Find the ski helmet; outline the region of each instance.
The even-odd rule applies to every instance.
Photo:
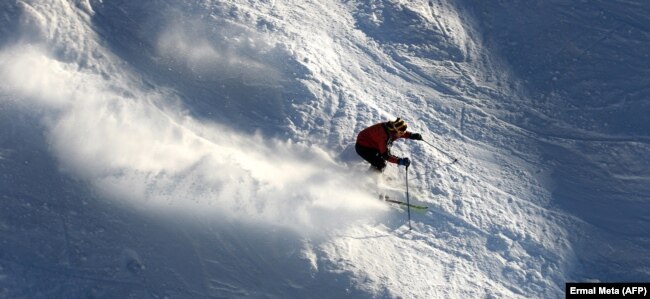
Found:
[[[407,124],[402,119],[398,118],[394,121],[389,121],[387,124],[388,129],[391,131],[405,132],[407,129]]]

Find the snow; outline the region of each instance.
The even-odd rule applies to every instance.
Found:
[[[565,281],[646,281],[650,280],[649,167],[646,157],[650,152],[647,111],[649,6],[643,2],[575,1],[493,3],[468,1],[205,1],[52,1],[20,0],[0,2],[0,197],[0,298],[61,298],[80,297],[161,298],[562,298]],[[413,229],[408,230],[406,211],[377,200],[376,182],[352,148],[357,133],[366,126],[400,116],[435,147],[412,140],[399,141],[392,150],[413,160],[407,177],[412,201],[429,206],[426,212],[411,214]],[[404,190],[405,169],[390,165],[382,179],[395,190]]]

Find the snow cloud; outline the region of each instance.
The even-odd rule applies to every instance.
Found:
[[[40,104],[46,105],[50,107],[59,107],[66,104],[72,97],[72,92],[76,88],[69,86],[70,82],[82,82],[73,78],[75,75],[67,70],[65,65],[51,59],[38,46],[24,45],[10,48],[0,53],[0,75],[4,83],[3,89],[7,91],[13,91],[35,100]]]
[[[361,183],[349,171],[337,165],[326,152],[316,147],[285,141],[269,140],[259,135],[244,135],[218,124],[199,121],[186,114],[181,106],[174,103],[174,96],[164,90],[142,91],[129,80],[116,76],[110,80],[92,72],[86,72],[48,56],[46,52],[32,46],[23,45],[0,52],[0,80],[7,83],[1,89],[24,99],[23,106],[38,110],[44,117],[51,148],[65,170],[87,181],[108,196],[139,208],[167,212],[178,211],[195,215],[218,216],[235,219],[250,219],[278,225],[312,229],[334,226],[383,211],[385,207],[357,185]],[[211,57],[210,50],[206,50],[196,57]]]
[[[281,77],[277,67],[271,64],[279,59],[273,55],[277,55],[275,45],[264,36],[233,24],[223,24],[217,27],[210,27],[200,21],[187,21],[185,17],[177,20],[171,16],[169,22],[158,36],[156,47],[157,54],[168,62],[170,66],[183,70],[188,74],[204,80],[221,80],[234,77],[259,84],[276,84]]]

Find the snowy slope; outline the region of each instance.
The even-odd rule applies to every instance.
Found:
[[[648,44],[647,4],[604,2],[569,5],[571,1],[532,5],[475,4],[471,1],[203,1],[185,4],[169,0],[135,1],[16,1],[0,3],[0,166],[2,170],[0,228],[0,297],[15,298],[89,297],[134,298],[561,298],[566,280],[648,280],[648,162],[647,118],[647,53],[629,48]],[[399,142],[393,151],[413,159],[408,176],[413,201],[430,206],[428,212],[412,214],[413,231],[408,231],[405,211],[376,200],[375,183],[351,149],[357,132],[370,124],[399,116],[407,120],[412,131],[420,132],[439,149],[418,142]],[[388,184],[403,189],[405,169],[391,166],[385,174]],[[559,34],[541,34],[535,25],[555,16]],[[449,158],[438,149],[460,159],[460,163],[448,165]],[[610,56],[620,60],[597,67]],[[559,42],[564,50],[547,55]],[[590,18],[599,11],[606,12],[603,19]],[[614,68],[614,76],[601,73]]]
[[[645,157],[650,153],[648,134],[650,125],[646,116],[650,110],[647,87],[650,70],[647,49],[650,42],[650,4],[644,1],[555,1],[551,4],[516,1],[508,5],[465,1],[462,10],[473,16],[478,27],[489,28],[482,33],[485,43],[508,67],[509,71],[522,82],[516,95],[524,100],[518,102],[520,109],[514,110],[506,119],[524,129],[536,139],[543,160],[549,168],[547,174],[553,183],[550,189],[554,205],[584,221],[582,233],[572,235],[572,242],[580,261],[571,276],[606,281],[648,281],[650,223],[647,214],[650,209],[648,175],[650,165]]]

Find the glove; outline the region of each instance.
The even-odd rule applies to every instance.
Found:
[[[419,140],[423,140],[422,135],[418,133],[413,133],[410,135],[410,139]]]
[[[411,163],[409,158],[399,158],[398,161],[398,165],[405,166],[405,167],[409,167]]]

